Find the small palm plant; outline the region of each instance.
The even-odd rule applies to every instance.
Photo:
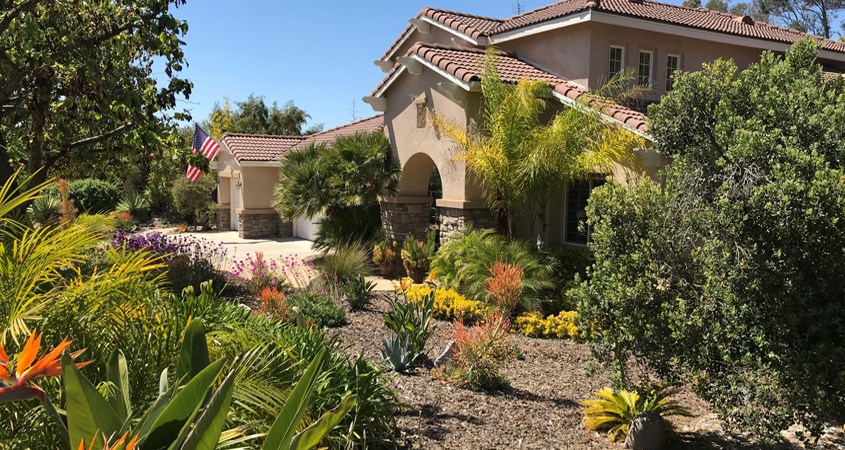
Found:
[[[624,438],[628,433],[632,420],[639,414],[646,412],[653,412],[665,417],[676,415],[687,416],[691,413],[669,398],[678,391],[665,384],[660,384],[654,386],[640,387],[632,391],[621,390],[615,391],[607,387],[595,393],[597,399],[582,400],[581,405],[587,407],[583,413],[585,420],[585,426],[589,429],[599,431],[607,431],[608,439],[615,442]]]

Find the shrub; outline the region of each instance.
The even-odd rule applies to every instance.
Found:
[[[675,89],[650,111],[650,132],[657,138],[658,150],[674,159],[663,172],[664,185],[647,179],[632,181],[627,187],[612,182],[592,192],[587,211],[595,259],[588,281],[577,289],[578,311],[596,353],[620,378],[631,355],[665,380],[690,385],[730,426],[754,433],[766,441],[780,441],[781,432],[797,422],[818,437],[827,417],[845,417],[845,340],[842,333],[845,316],[841,295],[845,290],[845,226],[845,142],[837,111],[845,111],[845,79],[827,77],[815,60],[815,44],[807,40],[797,43],[784,57],[765,52],[760,62],[739,73],[732,62],[721,61],[675,79]]]
[[[118,204],[116,208],[117,212],[126,212],[141,221],[145,221],[149,218],[150,208],[150,204],[144,196],[143,194],[135,192],[131,192],[124,195],[123,199]]]
[[[538,312],[526,313],[517,317],[514,321],[514,331],[528,337],[539,338],[550,338],[580,340],[581,334],[576,324],[578,313],[575,311],[562,311],[555,315],[550,315],[545,318]]]
[[[355,311],[366,308],[370,303],[373,291],[376,285],[372,282],[367,281],[363,275],[359,274],[343,283],[340,288],[343,295],[352,310]]]
[[[112,223],[113,228],[121,232],[127,233],[133,231],[135,227],[135,223],[132,215],[128,212],[115,212],[110,215],[110,219]]]
[[[289,304],[297,309],[300,314],[306,319],[314,322],[317,326],[324,327],[337,327],[346,324],[346,312],[341,308],[337,304],[331,297],[312,293],[302,293],[289,297]]]
[[[159,232],[133,234],[117,233],[112,238],[111,247],[117,249],[125,248],[131,251],[145,251],[161,258],[167,267],[166,276],[174,293],[181,293],[184,288],[191,286],[196,290],[200,289],[200,284],[206,281],[211,281],[214,290],[222,290],[226,284],[226,276],[220,268],[228,262],[227,252],[222,243],[216,245],[206,240],[178,235],[169,236]]]
[[[214,225],[216,221],[216,217],[210,222],[208,212],[213,202],[212,193],[216,186],[215,179],[209,174],[203,174],[196,183],[183,176],[179,177],[173,182],[172,191],[174,204],[177,212],[182,215],[185,220],[191,222],[195,228],[200,225],[210,227]]]
[[[363,244],[356,242],[348,244],[342,245],[314,260],[316,266],[323,271],[325,276],[330,279],[337,280],[342,283],[359,275],[372,275],[373,271],[369,255]]]
[[[690,415],[687,411],[669,398],[678,392],[667,385],[659,385],[648,387],[640,387],[633,391],[614,391],[608,386],[594,394],[600,398],[581,401],[581,405],[587,407],[583,413],[585,426],[590,430],[607,431],[608,440],[615,441],[624,439],[628,432],[632,420],[639,414],[647,412],[653,412],[665,417],[676,415]]]
[[[494,301],[484,290],[484,285],[490,275],[489,268],[498,262],[517,265],[523,268],[525,276],[523,281],[524,289],[519,310],[530,311],[535,309],[545,291],[553,286],[550,280],[551,265],[546,263],[539,254],[522,243],[508,240],[503,236],[495,234],[493,230],[474,230],[468,227],[463,233],[441,246],[432,263],[432,269],[445,287],[458,290],[470,298],[488,301]]]
[[[548,262],[547,265],[551,267],[550,278],[552,287],[540,291],[537,297],[541,300],[539,307],[544,316],[557,314],[562,311],[568,311],[576,309],[577,301],[573,299],[570,290],[576,287],[587,278],[588,267],[594,262],[589,248],[583,247],[568,246],[559,248],[550,249],[545,251],[545,257]]]
[[[68,193],[69,199],[73,200],[75,206],[80,212],[97,213],[108,213],[114,211],[117,205],[121,195],[119,187],[112,183],[107,181],[90,178],[89,179],[73,180],[67,183],[69,189]],[[44,190],[41,195],[51,195],[59,198],[59,186],[54,185]]]
[[[261,291],[259,295],[260,305],[257,312],[266,315],[274,321],[287,322],[291,316],[291,311],[284,293],[274,288],[268,287]]]
[[[280,287],[281,280],[277,271],[277,262],[270,260],[265,260],[263,252],[257,252],[252,257],[248,252],[245,259],[234,261],[230,277],[247,290],[251,295],[258,295],[263,289]]]
[[[484,284],[484,290],[495,302],[499,309],[506,317],[510,317],[519,305],[524,287],[523,280],[524,273],[522,267],[515,264],[505,264],[497,261],[492,268],[488,268],[491,276]]]
[[[413,234],[409,234],[406,238],[401,253],[402,262],[408,276],[412,278],[417,283],[421,282],[423,277],[430,271],[431,260],[435,253],[436,237],[436,231],[432,228],[427,231],[425,242],[416,239]]]
[[[28,209],[28,213],[32,221],[42,226],[46,225],[57,224],[61,216],[62,210],[62,202],[60,198],[52,195],[43,195],[32,202]]]
[[[438,319],[451,321],[460,319],[464,324],[472,324],[481,322],[491,311],[491,307],[483,302],[478,301],[468,300],[462,295],[453,290],[449,289],[439,288],[436,291],[433,309],[433,316]],[[414,285],[407,288],[406,295],[411,301],[419,302],[432,291],[432,287],[428,285]]]
[[[506,386],[510,383],[499,371],[501,364],[514,355],[514,349],[508,340],[509,328],[509,321],[498,312],[489,316],[484,323],[470,328],[466,326],[459,320],[455,323],[456,327],[452,337],[455,342],[455,350],[454,354],[455,370],[448,373],[447,378],[460,386],[469,388],[473,390],[494,389]]]

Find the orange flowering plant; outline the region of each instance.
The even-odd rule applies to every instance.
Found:
[[[517,309],[519,306],[524,288],[524,270],[519,264],[506,264],[500,260],[491,267],[487,267],[491,276],[486,281],[484,285],[484,290],[496,303],[500,310],[506,317],[510,317]]]
[[[0,346],[0,402],[8,402],[36,398],[44,405],[48,402],[44,391],[32,383],[35,379],[43,377],[56,377],[61,375],[61,357],[64,351],[69,347],[72,342],[66,339],[51,351],[45,353],[36,361],[41,342],[42,336],[33,331],[14,364],[10,363],[9,359],[1,343]],[[71,354],[71,358],[75,359],[85,350],[83,349]],[[91,362],[77,363],[77,368],[81,368]]]

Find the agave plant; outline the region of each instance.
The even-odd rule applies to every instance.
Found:
[[[387,365],[398,373],[404,374],[414,368],[416,360],[424,353],[412,351],[407,338],[400,334],[393,333],[392,338],[384,338],[383,342],[384,346],[381,352],[381,355]]]
[[[150,205],[143,193],[131,192],[126,194],[122,200],[117,205],[116,211],[121,213],[126,212],[137,218],[142,219],[146,218],[150,211]]]
[[[587,407],[583,413],[585,420],[585,426],[592,430],[607,431],[608,440],[617,441],[627,436],[632,419],[639,414],[646,412],[653,412],[665,417],[676,415],[688,416],[690,412],[669,398],[678,391],[665,384],[644,387],[630,391],[623,390],[615,391],[607,387],[595,393],[597,399],[582,400],[581,405]]]

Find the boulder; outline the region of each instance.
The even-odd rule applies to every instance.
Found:
[[[625,443],[625,448],[636,450],[660,450],[665,447],[666,439],[666,425],[664,420],[660,415],[655,412],[646,412],[636,415],[632,421]]]
[[[454,353],[453,346],[455,343],[453,339],[447,343],[445,350],[434,360],[434,368],[438,368],[442,366],[451,366]]]

